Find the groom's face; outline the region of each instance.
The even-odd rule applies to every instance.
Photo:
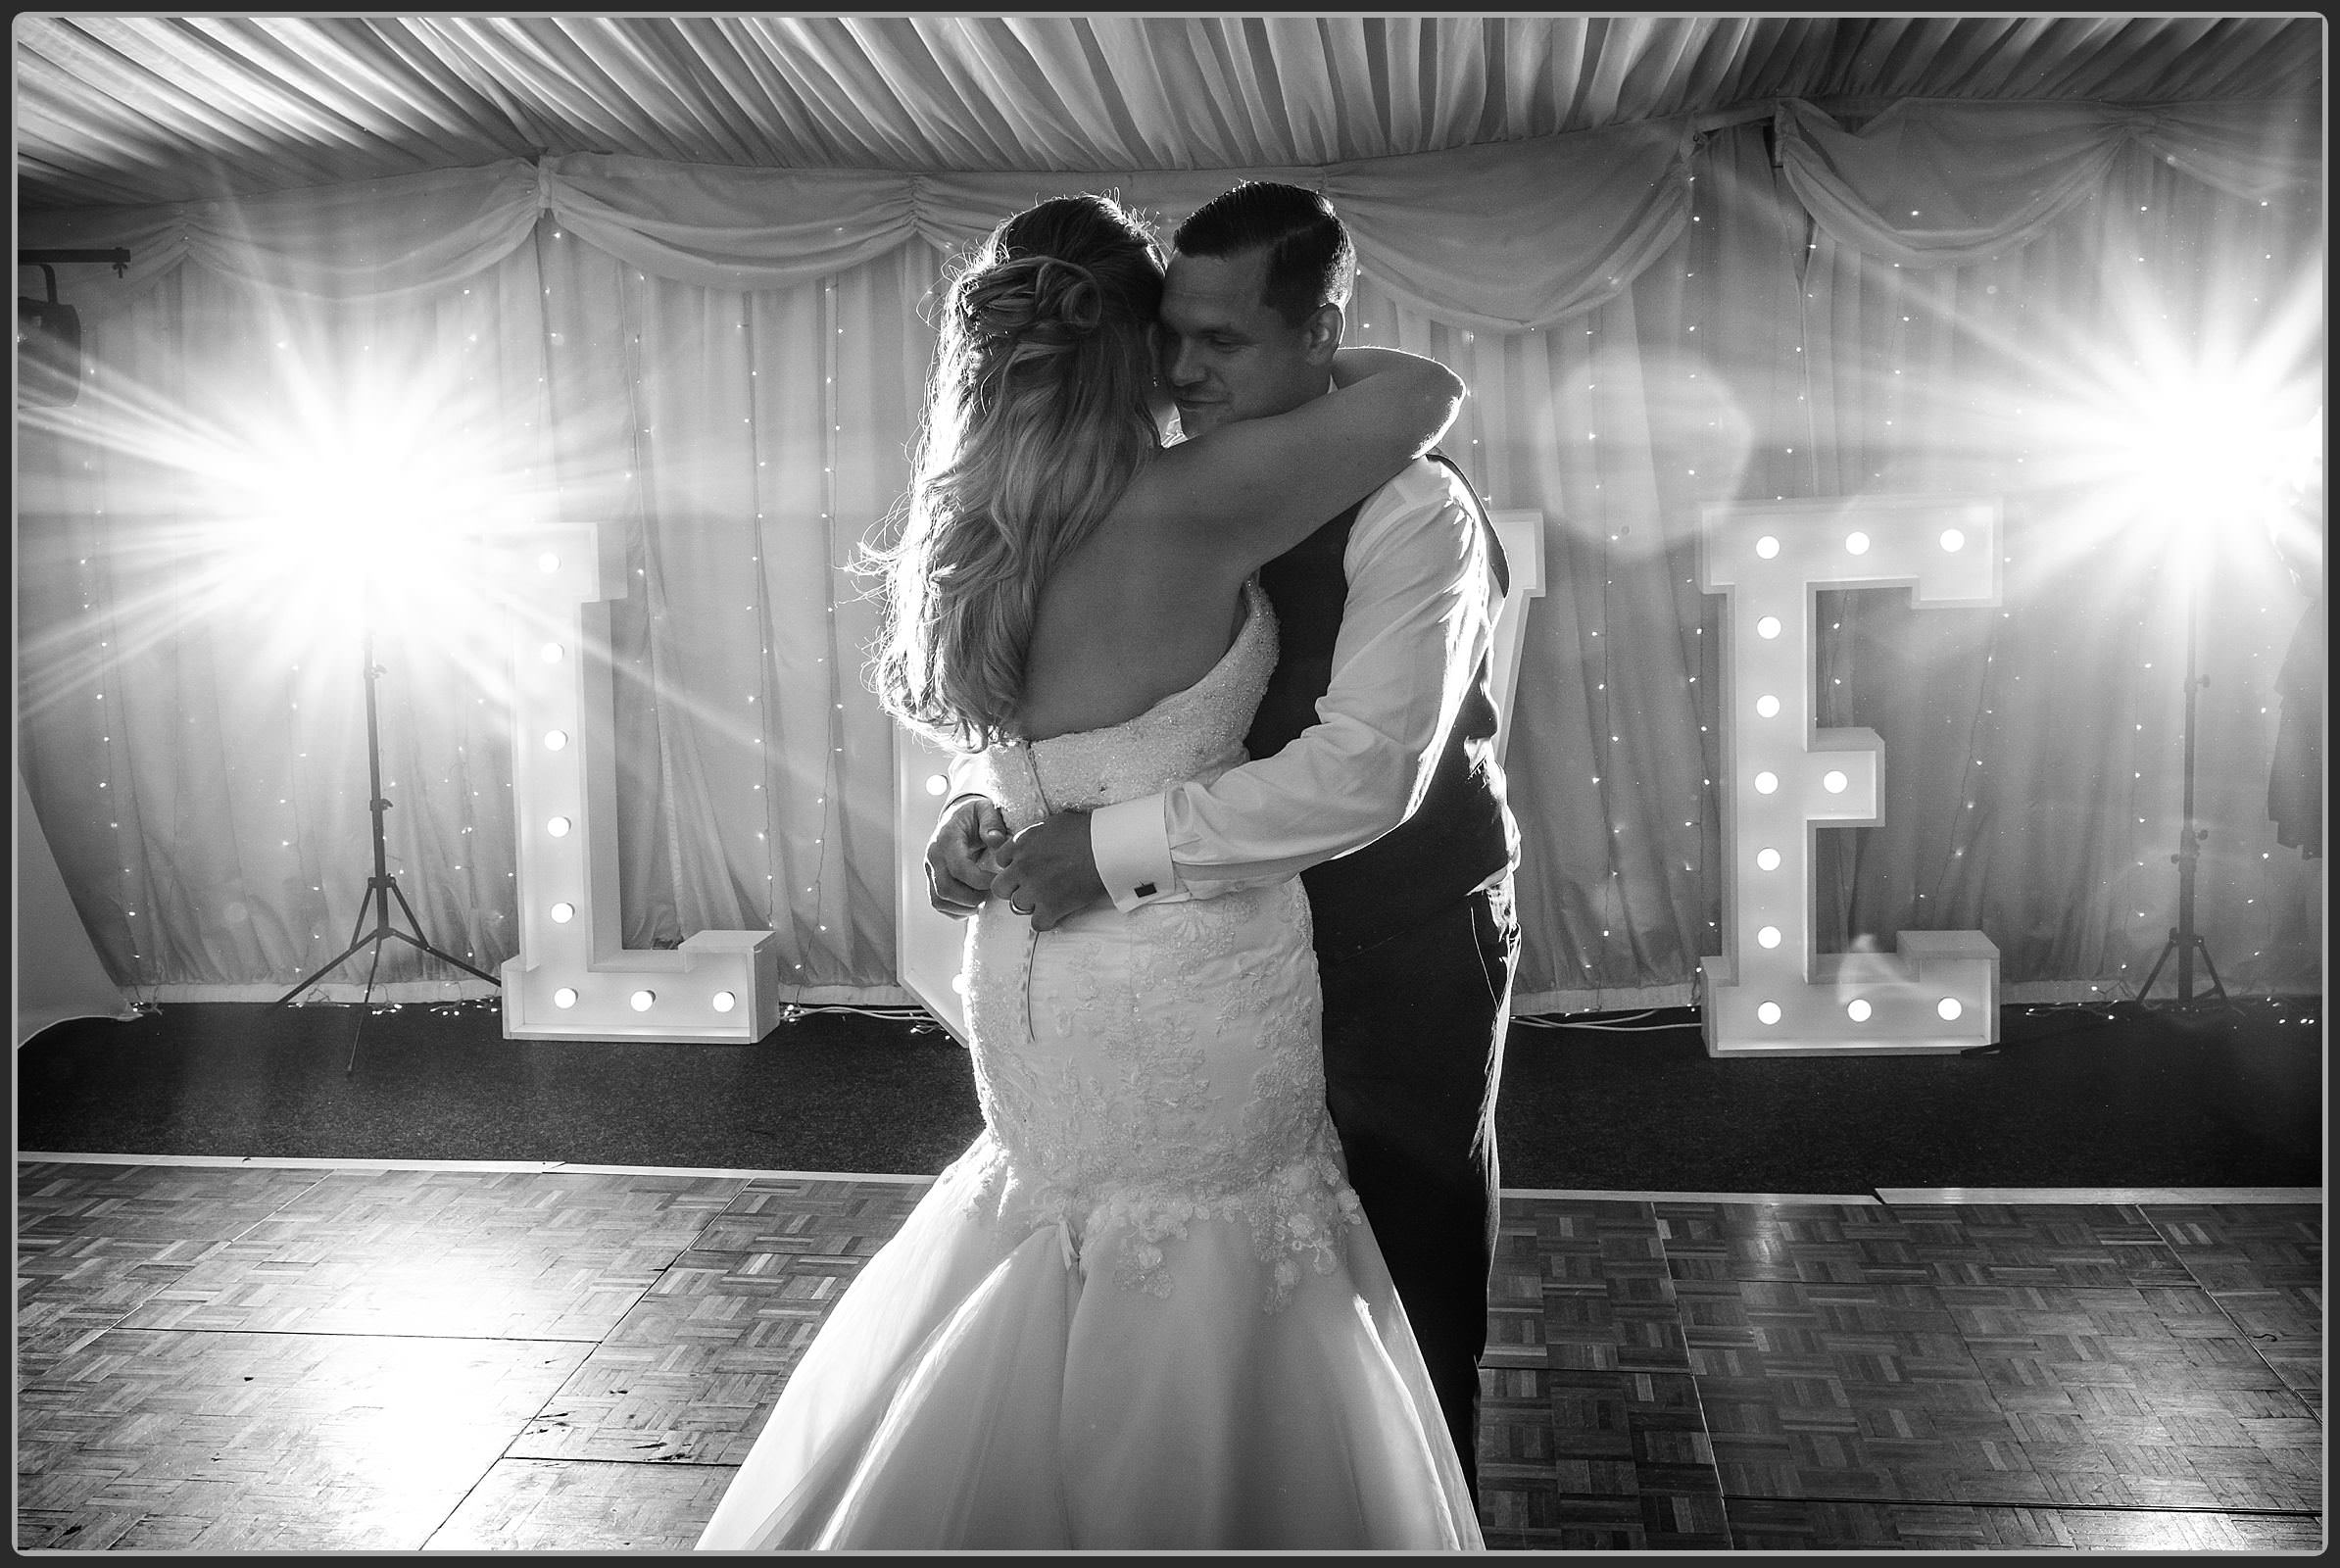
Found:
[[[1192,438],[1232,421],[1286,412],[1327,391],[1332,357],[1341,337],[1341,311],[1328,304],[1295,328],[1263,300],[1268,255],[1264,250],[1221,258],[1174,254],[1168,265],[1158,333],[1161,373],[1175,401],[1183,433]]]

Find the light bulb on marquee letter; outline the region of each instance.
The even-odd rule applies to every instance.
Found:
[[[513,791],[519,949],[501,973],[505,1037],[753,1044],[771,1031],[780,1016],[778,936],[771,930],[702,930],[674,949],[627,950],[620,936],[610,606],[626,594],[627,574],[618,528],[563,524],[556,547],[514,552],[506,562],[507,582],[520,609],[513,618]]]
[[[1874,730],[1815,727],[1818,589],[1908,587],[1918,607],[1992,607],[2001,601],[2000,507],[1997,500],[1891,497],[1710,505],[1703,510],[1699,560],[1703,590],[1724,595],[1721,674],[1722,954],[1702,960],[1704,1035],[1710,1055],[1942,1053],[1997,1042],[1998,955],[1978,931],[1903,931],[1896,952],[1816,953],[1812,928],[1814,832],[1821,826],[1875,825],[1879,819],[1881,745]]]

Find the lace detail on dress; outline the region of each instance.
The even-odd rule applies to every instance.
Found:
[[[1246,1224],[1267,1278],[1264,1308],[1282,1307],[1304,1269],[1328,1273],[1341,1260],[1341,1234],[1361,1219],[1324,1104],[1319,998],[1305,894],[1295,879],[1149,905],[1124,915],[1107,906],[1043,934],[997,904],[985,906],[969,937],[966,992],[977,1085],[989,1130],[968,1210],[1022,1231],[1060,1226],[1087,1272],[1108,1267],[1116,1284],[1166,1298],[1174,1288],[1176,1243],[1206,1218]],[[1017,829],[1053,811],[1143,798],[1184,778],[1212,778],[1244,759],[1242,742],[1277,656],[1274,614],[1256,584],[1246,587],[1249,614],[1224,658],[1203,679],[1122,724],[986,753],[985,787]]]

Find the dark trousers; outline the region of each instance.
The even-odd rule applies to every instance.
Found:
[[[1475,1495],[1479,1363],[1487,1337],[1487,1290],[1497,1228],[1498,1168],[1493,1122],[1512,977],[1519,942],[1509,879],[1438,913],[1422,926],[1335,963],[1321,964],[1328,1105],[1345,1151],[1351,1180],[1386,1258]]]

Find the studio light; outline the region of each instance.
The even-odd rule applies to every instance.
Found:
[[[480,476],[464,473],[461,451],[423,439],[426,433],[388,422],[357,423],[308,431],[309,441],[277,452],[275,462],[247,471],[243,504],[229,514],[255,573],[294,589],[289,603],[313,612],[346,614],[354,597],[362,646],[373,864],[350,945],[278,1000],[287,1004],[364,950],[371,952],[362,1005],[370,1001],[384,942],[396,940],[495,987],[497,977],[432,944],[388,863],[379,730],[377,634],[385,626],[427,639],[444,639],[480,607],[466,557],[475,550],[495,490]],[[402,931],[390,920],[393,901],[410,928]],[[369,903],[374,925],[365,929]]]
[[[15,340],[18,368],[18,400],[25,408],[60,408],[73,406],[79,398],[82,375],[81,330],[77,311],[58,299],[53,267],[36,263],[46,278],[46,300],[18,297]]]
[[[117,278],[124,275],[132,255],[125,249],[43,249],[18,252],[19,268],[38,268],[44,278],[46,299],[18,296],[15,340],[18,368],[18,401],[24,408],[70,408],[78,402],[82,387],[84,364],[80,318],[75,308],[60,300],[54,264],[99,261],[113,266]]]
[[[501,477],[429,430],[387,420],[377,411],[358,410],[346,423],[257,432],[212,477],[220,546],[232,555],[248,591],[283,607],[282,636],[310,645],[336,640],[359,617],[383,632],[434,648],[456,649],[480,636],[482,618],[498,608],[483,563],[483,542],[513,525],[500,500]]]
[[[2286,486],[2316,461],[2317,430],[2293,400],[2238,375],[2206,376],[2196,372],[2169,383],[2139,386],[2108,414],[2120,422],[2106,435],[2126,476],[2127,506],[2172,539],[2186,558],[2194,560],[2230,528],[2260,525]]]
[[[394,644],[412,657],[446,661],[492,691],[499,687],[496,625],[503,608],[482,559],[489,541],[525,525],[527,511],[492,442],[472,432],[501,428],[485,408],[464,402],[425,368],[302,363],[288,340],[272,396],[230,405],[202,429],[190,425],[177,444],[178,468],[193,487],[208,598],[268,607],[266,656],[307,657],[356,638],[363,672],[372,861],[349,945],[277,1000],[288,1004],[361,953],[370,953],[362,1005],[372,998],[384,943],[395,940],[455,970],[496,986],[496,975],[432,944],[389,862],[381,749],[378,648]]]
[[[2079,514],[2120,521],[2137,559],[2157,572],[2165,591],[2181,591],[2184,644],[2181,796],[2175,921],[2136,995],[2142,1004],[2173,956],[2176,1007],[2195,1006],[2194,964],[2199,958],[2217,1003],[2228,1004],[2206,939],[2195,925],[2200,850],[2210,833],[2196,819],[2197,704],[2208,679],[2200,673],[2204,583],[2213,571],[2228,565],[2262,566],[2270,555],[2267,547],[2296,514],[2297,494],[2321,478],[2322,415],[2309,378],[2295,367],[2301,345],[2286,338],[2226,362],[2180,361],[2168,353],[2147,355],[2058,410],[2045,428],[2062,445],[2052,471],[2087,494]]]

